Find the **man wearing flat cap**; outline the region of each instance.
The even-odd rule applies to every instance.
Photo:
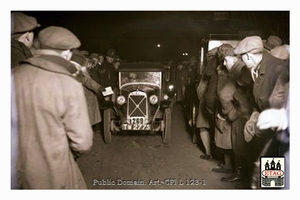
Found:
[[[33,56],[30,50],[33,44],[34,38],[34,34],[33,30],[40,26],[37,22],[36,18],[32,17],[20,12],[12,12],[11,15],[11,69],[18,65],[20,61],[24,60]],[[12,186],[13,190],[18,188],[17,181],[18,177],[17,176],[17,170],[16,166],[18,147],[19,146],[17,142],[11,144],[11,149],[12,155],[12,171],[11,175],[12,181]],[[18,135],[16,123],[12,123],[12,138],[13,141],[18,141]],[[12,122],[17,122],[16,105],[12,100],[12,116],[11,118]],[[11,82],[12,87],[11,92],[11,99],[13,100],[15,99],[14,94],[15,90],[13,79]]]
[[[21,62],[20,66],[14,68],[13,73],[15,88],[15,94],[18,113],[19,133],[19,152],[18,167],[19,187],[23,189],[86,189],[86,184],[79,168],[76,162],[76,159],[91,148],[93,135],[89,119],[87,107],[82,84],[74,79],[72,73],[76,72],[76,69],[70,61],[72,54],[72,49],[78,48],[81,44],[77,37],[70,31],[62,27],[50,26],[40,31],[38,36],[40,43],[40,48],[33,57]]]
[[[263,43],[265,50],[269,52],[276,47],[282,45],[282,41],[279,37],[272,35],[271,36],[270,35],[264,43]]]
[[[286,93],[286,82],[289,81],[289,62],[278,59],[269,54],[264,48],[263,42],[259,36],[250,36],[243,39],[237,46],[234,51],[234,53],[241,56],[246,65],[251,71],[253,82],[254,80],[253,88],[254,106],[255,108],[252,113],[244,128],[244,135],[246,140],[252,147],[251,151],[253,154],[248,158],[251,158],[253,162],[261,156],[280,156],[278,155],[279,149],[279,144],[274,138],[277,133],[271,129],[265,130],[258,130],[256,125],[259,114],[263,111],[274,106],[282,107],[285,105],[280,105],[280,102],[286,102],[281,98],[286,98],[284,94]],[[270,95],[276,91],[277,102],[270,102]],[[261,152],[264,148],[266,144],[270,139],[273,139],[271,144],[265,150],[262,155]],[[274,92],[275,85],[279,83],[283,86],[277,86]],[[284,81],[277,81],[282,80]]]
[[[270,52],[271,55],[282,60],[288,60],[290,55],[290,46],[287,44],[283,44],[285,45],[278,46],[272,49]]]
[[[13,12],[11,15],[11,68],[13,68],[19,64],[19,62],[28,58],[32,57],[32,52],[31,54],[30,48],[32,47],[34,39],[34,34],[33,30],[40,26],[37,21],[36,18],[32,17],[20,12]]]
[[[222,84],[223,88],[218,92],[219,105],[221,106],[221,112],[224,117],[231,125],[231,131],[230,131],[234,162],[234,173],[227,177],[220,178],[222,182],[237,182],[248,178],[248,169],[247,164],[245,161],[248,154],[247,149],[247,144],[244,138],[243,129],[246,122],[248,118],[252,111],[253,106],[252,97],[248,94],[251,94],[252,84],[251,76],[250,72],[247,68],[244,63],[239,56],[234,55],[234,47],[230,47],[223,51],[221,47],[218,51],[224,58],[223,65],[227,68],[228,72],[228,80]]]

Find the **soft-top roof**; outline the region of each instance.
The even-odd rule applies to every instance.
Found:
[[[122,63],[119,68],[118,71],[135,71],[156,72],[160,71],[159,72],[164,70],[164,65],[160,63],[154,62],[139,62],[137,63]]]

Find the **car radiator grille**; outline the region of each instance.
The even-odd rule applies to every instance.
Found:
[[[147,117],[148,113],[148,108],[147,97],[146,93],[138,91],[135,92],[131,93],[130,93],[128,97],[128,116],[131,117]]]

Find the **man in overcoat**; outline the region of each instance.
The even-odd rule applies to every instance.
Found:
[[[244,129],[244,134],[246,141],[250,143],[252,147],[251,149],[252,155],[248,155],[254,162],[261,156],[276,156],[280,155],[280,150],[278,142],[274,137],[276,136],[276,132],[271,129],[265,130],[258,130],[256,123],[261,112],[272,107],[269,101],[271,94],[275,92],[274,88],[278,94],[284,94],[286,89],[284,81],[278,81],[281,80],[289,80],[289,62],[274,57],[264,50],[262,39],[258,36],[250,36],[243,39],[234,50],[234,53],[242,56],[242,59],[246,65],[251,71],[252,78],[254,82],[253,87],[254,109],[249,119],[246,123]],[[284,102],[279,96],[285,99],[284,95],[277,95],[276,102],[272,101],[274,105]],[[278,83],[282,84],[282,86],[274,86]],[[253,186],[254,189],[256,186]]]
[[[24,60],[33,56],[31,51],[30,50],[33,44],[34,38],[34,34],[33,30],[40,26],[37,21],[36,18],[32,17],[20,12],[13,12],[11,15],[11,64],[11,68],[13,68],[18,65],[20,61]]]
[[[72,55],[72,49],[78,48],[81,44],[77,37],[70,31],[61,27],[51,26],[39,32],[39,39],[41,47],[32,58],[23,61],[19,67],[14,68],[13,75],[15,86],[15,97],[17,106],[18,116],[19,145],[18,162],[18,172],[19,188],[24,189],[85,189],[86,185],[85,181],[77,164],[76,159],[91,148],[92,145],[93,133],[90,125],[86,102],[83,90],[82,84],[74,79],[71,74],[73,68],[76,73],[76,68],[69,61]]]

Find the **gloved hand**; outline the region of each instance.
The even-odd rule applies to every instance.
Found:
[[[100,84],[98,91],[101,93],[106,90],[105,87],[104,87],[101,85]]]
[[[286,129],[288,125],[288,121],[286,111],[284,108],[280,109],[275,109],[271,108],[273,109],[267,109],[260,113],[256,126],[261,130],[269,129],[270,128],[277,131],[285,130]]]

